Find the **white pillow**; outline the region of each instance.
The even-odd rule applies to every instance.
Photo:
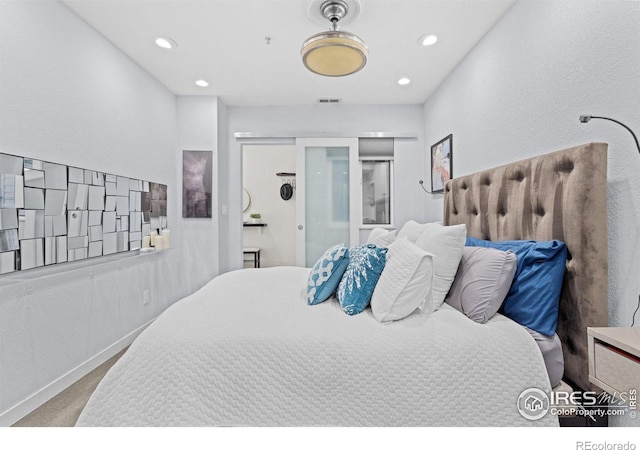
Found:
[[[371,301],[371,307],[374,317],[381,322],[388,322],[402,319],[408,316],[417,309],[422,309],[423,313],[431,314],[432,304],[431,290],[433,279],[433,256],[409,242],[405,237],[397,240],[389,246],[389,250],[387,254],[387,262],[375,288]]]
[[[430,223],[422,225],[422,232],[416,241],[416,245],[423,250],[434,255],[433,307],[434,311],[440,308],[455,278],[462,255],[466,240],[466,227],[464,224],[451,226],[444,226],[437,223]]]
[[[406,222],[402,228],[398,231],[397,235],[397,239],[405,237],[410,241],[408,242],[415,244],[418,238],[428,224],[420,224],[412,220]]]
[[[377,227],[372,230],[367,240],[367,244],[373,244],[379,247],[389,247],[396,239],[396,234],[394,230],[388,230],[381,228]]]

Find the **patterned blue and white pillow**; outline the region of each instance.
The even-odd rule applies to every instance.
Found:
[[[315,305],[323,302],[329,298],[335,291],[349,263],[349,249],[343,244],[338,244],[328,249],[316,263],[312,269],[308,279],[306,294],[307,303],[310,305]]]
[[[363,311],[369,304],[376,285],[386,263],[386,255],[389,248],[377,247],[373,244],[368,244],[354,247],[350,249],[350,260],[347,268],[338,287],[337,294],[338,299],[344,312],[349,315],[354,315]]]

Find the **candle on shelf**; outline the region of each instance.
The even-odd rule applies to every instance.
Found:
[[[156,246],[156,240],[158,236],[158,235],[157,231],[151,231],[150,234],[150,245],[154,247]]]
[[[144,237],[143,235],[142,246],[144,248],[149,248],[150,246],[150,237],[149,235],[145,235]]]
[[[155,249],[158,250],[163,250],[164,248],[164,240],[163,236],[156,236],[155,239]]]
[[[163,248],[170,248],[170,230],[168,229],[163,229],[161,233],[163,240]]]

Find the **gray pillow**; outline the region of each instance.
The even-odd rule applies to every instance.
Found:
[[[564,371],[564,364],[562,347],[560,339],[557,334],[550,336],[544,335],[534,330],[524,327],[530,334],[533,337],[541,351],[548,374],[552,388],[556,387],[561,382]]]
[[[461,260],[453,283],[445,299],[448,304],[463,313],[471,319],[479,323],[485,323],[496,314],[503,302],[509,290],[515,274],[517,265],[516,255],[511,251],[503,251],[491,248],[479,247],[464,247]]]

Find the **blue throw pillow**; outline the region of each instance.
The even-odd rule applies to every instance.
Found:
[[[495,242],[468,237],[465,245],[495,248],[506,251],[511,249],[517,256],[517,267],[513,282],[500,311],[505,315],[518,323],[545,335],[552,336],[556,332],[558,317],[559,300],[565,271],[567,251],[566,245],[559,240],[545,241],[517,240]]]
[[[385,266],[388,248],[381,247],[377,247],[373,244],[369,244],[354,247],[350,249],[350,260],[347,268],[338,287],[337,297],[344,312],[350,315],[355,315],[363,311],[370,303],[375,287],[382,272]]]
[[[338,244],[328,249],[316,263],[312,269],[308,278],[306,294],[307,303],[310,305],[315,305],[323,302],[329,298],[335,291],[349,263],[349,249],[343,244]]]

